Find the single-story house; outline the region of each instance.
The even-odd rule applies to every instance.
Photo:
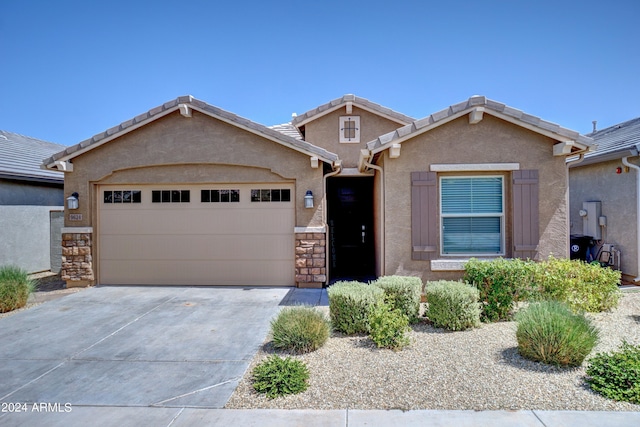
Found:
[[[116,284],[253,285],[319,287],[340,279],[365,279],[391,274],[416,275],[425,280],[460,277],[466,258],[568,256],[569,237],[567,157],[591,150],[592,139],[479,95],[418,120],[354,95],[346,95],[293,118],[289,124],[266,127],[188,96],[177,98],[50,157],[43,162],[47,168],[65,172],[65,197],[76,195],[77,207],[66,206],[63,234],[63,275],[69,285]]]
[[[16,265],[30,272],[50,271],[59,272],[61,262],[61,230],[63,222],[64,176],[62,172],[40,168],[43,159],[63,150],[65,146],[6,131],[0,130],[0,265]]]
[[[571,234],[592,237],[595,245],[590,252],[591,257],[621,270],[625,281],[640,281],[640,196],[640,118],[636,118],[589,134],[599,148],[595,152],[585,154],[581,161],[573,161],[569,170],[571,194],[570,199]]]

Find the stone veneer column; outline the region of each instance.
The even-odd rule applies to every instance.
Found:
[[[295,234],[295,279],[297,287],[304,288],[322,288],[327,279],[326,268],[326,233],[323,228],[319,228],[321,233],[314,228],[305,228],[301,227],[296,229]]]
[[[93,235],[93,231],[92,227],[62,227],[62,255],[61,278],[66,281],[67,288],[74,287],[84,287],[93,285],[95,280],[92,265],[93,255],[92,251]]]

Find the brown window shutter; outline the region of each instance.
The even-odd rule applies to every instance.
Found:
[[[512,172],[513,184],[513,242],[514,246],[513,257],[518,258],[527,259],[525,258],[535,259],[538,250],[539,236],[539,189],[538,170],[518,170]]]
[[[437,176],[435,172],[411,172],[411,221],[412,243],[412,260],[429,260],[435,257],[437,245]]]

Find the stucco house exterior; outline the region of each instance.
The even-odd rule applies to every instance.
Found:
[[[367,279],[390,274],[416,275],[425,280],[461,277],[463,262],[470,257],[505,257],[544,258],[550,254],[568,257],[569,234],[567,157],[590,151],[592,139],[479,95],[418,120],[354,95],[346,95],[294,117],[290,123],[266,127],[188,96],[177,98],[46,159],[45,167],[65,171],[65,197],[77,193],[78,209],[66,207],[63,234],[63,275],[69,285],[116,284],[252,285],[319,287],[340,279]]]
[[[589,134],[599,148],[594,152],[585,154],[581,160],[573,161],[569,169],[571,193],[570,200],[571,234],[592,236],[595,244],[591,251],[591,256],[616,268],[620,268],[623,274],[623,280],[636,282],[640,282],[640,227],[638,222],[640,217],[640,199],[638,195],[640,186],[639,154],[640,148],[640,118],[636,118]]]
[[[63,220],[63,189],[64,173],[53,170],[45,170],[40,168],[43,159],[63,150],[65,146],[11,132],[0,130],[0,265],[16,265],[31,273],[49,270],[56,272],[60,271],[61,257],[61,231]]]

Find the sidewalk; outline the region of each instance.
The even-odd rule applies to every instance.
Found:
[[[68,407],[69,412],[0,413],[0,424],[5,427],[22,426],[42,426],[53,427],[90,425],[94,427],[159,426],[173,427],[196,426],[244,426],[277,427],[288,426],[321,427],[400,426],[443,427],[447,426],[466,427],[619,427],[640,425],[640,412],[591,412],[569,411],[461,411],[417,410],[413,411],[353,410],[248,410],[138,407],[83,407]],[[65,411],[64,403],[59,409]]]

